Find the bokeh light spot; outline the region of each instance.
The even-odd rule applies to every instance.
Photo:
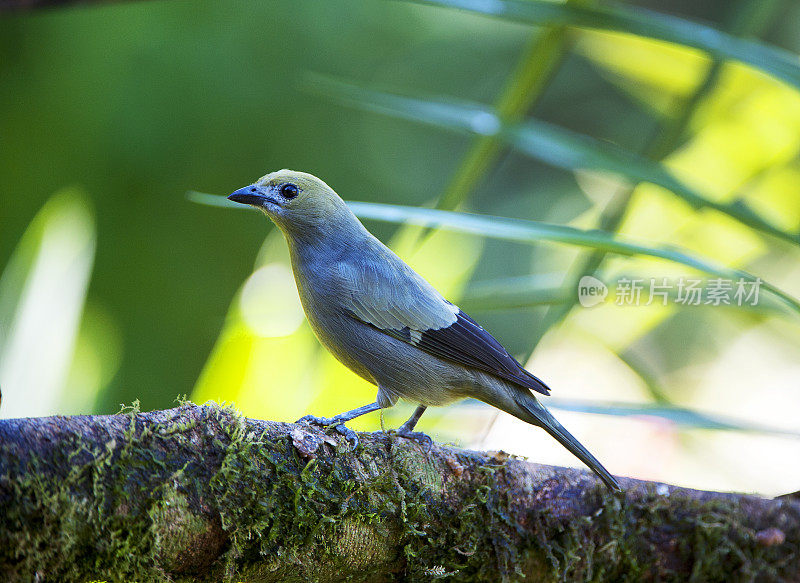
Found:
[[[256,335],[263,337],[278,337],[290,335],[296,331],[303,322],[304,315],[293,277],[288,266],[278,263],[272,263],[256,270],[244,284],[240,299],[240,308],[243,321]]]

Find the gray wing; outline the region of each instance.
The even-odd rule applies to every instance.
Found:
[[[390,335],[438,357],[489,373],[539,393],[549,395],[549,388],[539,379],[524,369],[502,346],[496,339],[456,306],[447,301],[426,281],[384,246],[379,255],[383,260],[385,251],[391,253],[387,261],[362,263],[340,262],[337,266],[339,279],[342,289],[340,298],[350,315]]]

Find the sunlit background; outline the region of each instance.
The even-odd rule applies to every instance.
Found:
[[[348,200],[399,206],[355,206],[368,228],[493,334],[554,390],[544,402],[613,473],[701,488],[779,494],[800,489],[800,198],[800,5],[789,0],[645,1],[611,5],[601,1],[435,1],[505,14],[498,17],[442,6],[369,0],[252,2],[136,2],[0,14],[0,417],[113,412],[137,398],[147,410],[173,406],[177,396],[232,403],[248,416],[291,421],[307,413],[330,415],[373,401],[376,392],[321,349],[303,318],[281,235],[259,214],[215,206],[205,193],[226,194],[284,166],[317,174]],[[427,412],[418,426],[438,439],[472,448],[502,449],[546,464],[580,465],[545,433],[474,401]],[[680,279],[762,281],[757,302],[681,305],[676,284]],[[609,286],[605,301],[591,308],[578,304],[578,280],[590,274]],[[384,426],[396,428],[414,408],[410,403],[384,413]],[[627,305],[623,279],[643,282],[640,305]],[[375,413],[351,423],[356,429],[378,430],[382,418]],[[675,286],[647,304],[650,280]],[[484,220],[424,211],[479,213]]]

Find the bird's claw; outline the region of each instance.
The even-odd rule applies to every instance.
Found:
[[[359,446],[359,439],[356,432],[348,427],[343,423],[335,418],[319,417],[312,415],[306,415],[300,419],[295,423],[301,423],[318,425],[326,429],[332,427],[349,442],[354,450]]]
[[[336,423],[336,420],[332,418],[314,416],[309,414],[302,417],[295,422],[299,424],[301,423],[318,425],[323,427],[327,427],[332,425]]]
[[[404,430],[402,427],[397,430],[396,434],[400,437],[413,440],[422,445],[426,452],[431,450],[433,445],[433,441],[430,436],[422,432],[417,432],[408,430]]]
[[[335,430],[345,438],[352,445],[352,449],[355,450],[358,448],[360,442],[357,433],[343,424],[335,425]]]

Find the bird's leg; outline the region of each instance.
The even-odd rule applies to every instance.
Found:
[[[375,402],[337,415],[331,418],[319,417],[312,415],[307,415],[298,420],[297,423],[312,423],[325,426],[329,426],[341,424],[363,415],[380,409],[379,405]]]
[[[334,426],[336,431],[342,435],[353,445],[353,449],[358,448],[359,442],[356,432],[346,427],[344,423],[360,416],[380,409],[380,406],[375,402],[337,415],[331,418],[319,417],[312,415],[306,415],[296,422],[320,425],[324,427]]]
[[[432,446],[432,439],[427,435],[425,433],[413,431],[417,423],[427,407],[424,405],[419,405],[410,418],[397,429],[397,435],[420,442],[428,451]]]
[[[425,405],[419,405],[415,411],[409,419],[397,429],[397,434],[407,434],[413,431],[420,418],[427,408]]]

